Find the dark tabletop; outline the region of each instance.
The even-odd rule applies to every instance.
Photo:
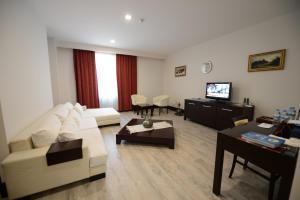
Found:
[[[126,127],[127,125],[129,126],[142,124],[144,120],[145,119],[134,119],[136,118],[132,119],[119,131],[118,135],[126,135],[136,137],[140,137],[159,138],[174,138],[174,129],[173,127],[161,129],[147,131],[130,134]],[[162,122],[164,121],[170,123],[172,126],[173,124],[174,123],[170,120],[151,120],[154,122]]]
[[[257,123],[253,121],[245,125],[243,125],[227,129],[220,131],[217,133],[233,138],[240,139],[242,134],[251,131],[266,135],[270,135],[271,134],[275,131],[276,127],[268,128],[262,128],[258,126],[261,123]],[[286,153],[290,155],[291,156],[295,156],[298,151],[299,148],[295,147],[290,147],[289,145],[288,149],[289,150],[283,153],[287,154]]]

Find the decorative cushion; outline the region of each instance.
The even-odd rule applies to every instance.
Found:
[[[61,129],[59,133],[58,140],[60,142],[69,141],[81,138],[79,134],[78,135],[79,127],[75,119],[71,116],[69,116],[64,122],[62,125]]]
[[[68,118],[70,117],[74,119],[76,122],[78,126],[80,126],[81,118],[80,114],[76,111],[74,110],[72,110],[69,115]]]
[[[61,104],[61,105],[56,106],[53,112],[56,116],[57,115],[60,120],[63,121],[66,119],[69,113],[69,108],[68,110],[67,106]]]
[[[69,103],[71,102],[66,102],[64,105],[67,109],[72,110],[74,108],[73,104]]]
[[[84,110],[82,106],[78,103],[76,103],[74,107],[74,111],[75,110],[81,115],[82,115]]]
[[[41,123],[36,129],[32,131],[32,136],[31,136],[34,147],[37,148],[45,146],[48,146],[56,141],[61,125],[61,121],[59,119],[56,115],[49,115],[45,120],[41,122]]]

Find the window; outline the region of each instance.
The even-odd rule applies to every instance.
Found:
[[[117,87],[116,66],[116,55],[103,53],[96,53],[96,66],[97,72],[98,86],[98,90],[100,102],[100,107],[112,107],[118,110],[118,96]]]

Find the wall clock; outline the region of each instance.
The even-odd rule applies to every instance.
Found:
[[[207,74],[211,72],[212,70],[212,62],[210,61],[207,62],[202,64],[201,69],[201,70],[203,74]]]

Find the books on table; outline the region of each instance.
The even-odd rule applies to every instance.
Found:
[[[243,139],[250,142],[265,146],[271,148],[276,148],[282,146],[285,142],[285,140],[283,139],[273,137],[254,132],[248,132],[241,135],[242,139]]]

